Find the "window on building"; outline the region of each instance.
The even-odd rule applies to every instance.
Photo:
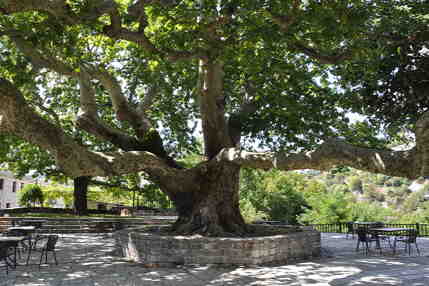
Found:
[[[10,203],[6,203],[6,208],[10,208]]]
[[[16,182],[14,181],[12,185],[12,192],[16,192]]]
[[[4,183],[4,179],[0,179],[0,190],[4,189],[3,188]]]

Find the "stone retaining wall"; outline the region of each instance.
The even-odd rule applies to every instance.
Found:
[[[214,264],[237,265],[260,265],[272,263],[290,263],[297,260],[302,260],[320,256],[321,248],[320,233],[311,229],[305,229],[301,231],[286,234],[251,238],[216,238],[197,236],[164,236],[146,232],[141,228],[134,228],[115,232],[116,246],[121,255],[135,262],[141,263],[147,266],[165,266],[181,264]]]
[[[112,232],[124,228],[135,227],[143,225],[149,225],[171,223],[175,221],[176,217],[172,217],[152,216],[154,217],[134,218],[55,218],[33,217],[0,217],[0,233],[4,231],[9,227],[13,225],[32,225],[31,220],[45,220],[38,232],[41,233],[101,233]]]

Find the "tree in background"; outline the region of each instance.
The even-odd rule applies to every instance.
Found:
[[[349,203],[350,199],[345,193],[338,191],[329,191],[331,192],[324,191],[326,192],[321,192],[308,198],[307,201],[308,206],[300,216],[298,221],[305,224],[326,224],[335,223],[346,222],[350,220],[349,211]]]
[[[60,182],[66,184],[71,178],[68,177],[56,167],[54,161],[47,151],[13,136],[8,135],[1,138],[5,146],[0,146],[0,157],[2,162],[8,170],[13,172],[18,177],[22,177],[30,173],[34,176],[38,177],[41,176],[52,182]],[[74,187],[73,198],[74,203],[69,205],[73,205],[76,214],[83,215],[87,209],[87,196],[88,186],[90,179],[89,177],[81,176],[81,177],[72,178]]]
[[[256,219],[263,218],[270,220],[276,220],[286,222],[290,224],[297,224],[297,216],[303,212],[303,208],[306,204],[303,194],[307,181],[304,176],[296,173],[283,173],[277,170],[273,170],[266,172],[249,169],[243,169],[241,176],[242,183],[240,191],[241,203],[242,208],[245,214]]]
[[[390,209],[382,206],[376,202],[371,202],[361,201],[350,205],[349,210],[349,221],[365,221],[380,222],[380,221],[388,223],[398,222],[398,216],[394,209]]]
[[[37,203],[41,206],[43,206],[44,199],[44,195],[40,185],[29,184],[25,185],[20,191],[19,189],[18,198],[19,205],[25,206],[26,207],[30,207],[32,206],[35,207]]]
[[[17,136],[47,151],[60,171],[70,177],[110,177],[143,172],[174,202],[179,216],[172,229],[180,233],[200,233],[205,235],[244,234],[247,228],[239,209],[239,176],[241,168],[293,170],[302,169],[328,170],[339,165],[395,176],[414,178],[429,175],[429,150],[425,147],[429,141],[429,120],[425,81],[428,57],[421,51],[426,42],[428,5],[422,1],[351,0],[347,1],[190,1],[70,0],[40,1],[1,0],[0,8],[0,132]],[[413,130],[417,144],[411,151],[392,151],[386,147],[386,139],[376,136],[388,126],[388,135],[397,140],[406,133],[398,129]],[[180,165],[180,156],[194,150],[198,135],[203,138],[204,157],[202,162],[191,167]],[[347,115],[350,110],[368,116],[368,121],[350,125]],[[269,152],[254,150],[256,143]],[[341,85],[342,89],[332,88],[333,83]]]
[[[65,207],[68,208],[72,206],[74,201],[73,196],[73,188],[64,186],[62,185],[55,184],[51,184],[51,185],[46,186],[42,189],[44,196],[45,200],[45,205],[51,207],[52,207],[60,202],[64,203]]]

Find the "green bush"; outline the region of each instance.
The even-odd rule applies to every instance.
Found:
[[[329,192],[323,193],[322,192],[307,199],[309,206],[299,217],[299,222],[306,224],[324,224],[346,222],[350,220],[349,213],[349,204],[350,198],[345,193],[336,191]]]
[[[30,207],[32,206],[35,207],[37,203],[41,206],[43,206],[44,199],[44,195],[39,185],[30,184],[25,186],[24,187],[24,188],[20,190],[18,196],[19,196],[18,201],[21,206]]]
[[[247,223],[251,223],[259,220],[263,220],[268,218],[267,214],[261,211],[257,211],[250,201],[246,200],[240,200],[240,210],[243,217],[246,222]]]
[[[359,177],[355,176],[353,176],[349,178],[347,183],[352,191],[358,192],[362,193],[363,189],[362,181]]]

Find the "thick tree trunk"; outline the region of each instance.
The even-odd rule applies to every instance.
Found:
[[[86,213],[87,209],[87,193],[88,187],[90,180],[91,177],[83,176],[82,177],[78,177],[74,179],[74,210],[77,215],[83,215]]]
[[[179,217],[173,226],[174,231],[181,234],[192,234],[197,233],[209,236],[239,236],[246,233],[246,226],[239,209],[239,167],[229,164],[222,163],[209,168],[206,173],[202,175],[200,179],[198,191],[194,190],[187,192],[180,192],[169,195],[175,204]]]

